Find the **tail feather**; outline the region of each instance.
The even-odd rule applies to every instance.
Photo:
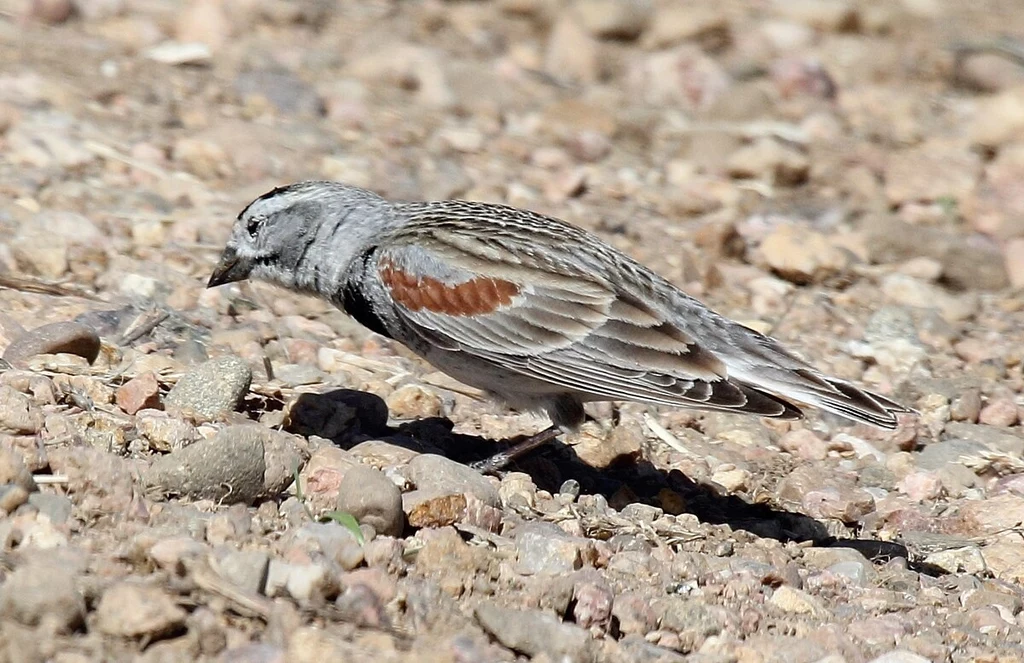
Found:
[[[785,400],[779,397],[761,390],[748,384],[733,381],[734,386],[739,387],[746,399],[745,405],[737,410],[746,413],[772,418],[787,420],[793,420],[802,419],[804,415],[801,410]]]
[[[789,398],[856,421],[891,430],[898,426],[898,414],[913,413],[913,410],[881,395],[860,388],[848,382],[818,374],[808,369],[781,371],[777,370],[765,372],[773,375],[773,379],[762,379],[757,381],[757,387],[773,392],[784,398]],[[785,377],[779,379],[779,373],[784,373]]]
[[[912,409],[886,397],[860,388],[846,381],[821,374],[806,362],[782,346],[779,342],[756,331],[733,323],[727,323],[725,337],[730,339],[730,347],[718,350],[718,355],[726,365],[730,379],[750,385],[760,391],[767,391],[783,399],[789,399],[834,413],[851,420],[890,430],[897,428],[899,414],[914,413]]]
[[[852,420],[891,430],[899,425],[898,415],[915,411],[884,396],[860,388],[846,381],[822,375],[802,362],[796,366],[733,364],[729,366],[730,377],[752,387],[761,392],[769,392],[783,399],[789,399],[828,411]]]
[[[863,390],[849,383],[834,379],[826,378],[827,382],[845,398],[838,398],[828,393],[820,394],[820,407],[856,420],[864,421],[886,429],[895,429],[898,424],[898,414],[910,413],[914,411],[881,395],[869,391]]]

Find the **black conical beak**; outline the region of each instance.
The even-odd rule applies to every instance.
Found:
[[[244,280],[249,277],[252,265],[250,261],[239,257],[233,246],[227,246],[224,251],[207,284],[208,288]]]

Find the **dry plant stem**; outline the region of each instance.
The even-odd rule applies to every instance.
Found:
[[[507,450],[498,453],[487,459],[472,464],[473,468],[483,473],[493,473],[506,467],[512,462],[528,454],[538,448],[552,441],[563,431],[559,428],[553,426],[530,437]]]

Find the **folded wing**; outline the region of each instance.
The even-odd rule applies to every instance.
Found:
[[[502,234],[500,226],[488,234],[466,225],[464,219],[449,214],[392,239],[376,258],[376,273],[395,305],[395,313],[404,325],[437,347],[470,354],[507,370],[592,399],[625,400],[789,418],[802,416],[797,408],[751,385],[729,379],[725,365],[690,336],[661,317],[641,300],[603,278],[606,269],[579,269],[574,266],[602,256],[567,256],[556,250],[541,258],[529,243],[529,228]]]

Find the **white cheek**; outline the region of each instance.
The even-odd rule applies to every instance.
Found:
[[[295,276],[275,265],[258,265],[253,269],[252,274],[255,278],[286,287],[291,287],[294,281]]]

